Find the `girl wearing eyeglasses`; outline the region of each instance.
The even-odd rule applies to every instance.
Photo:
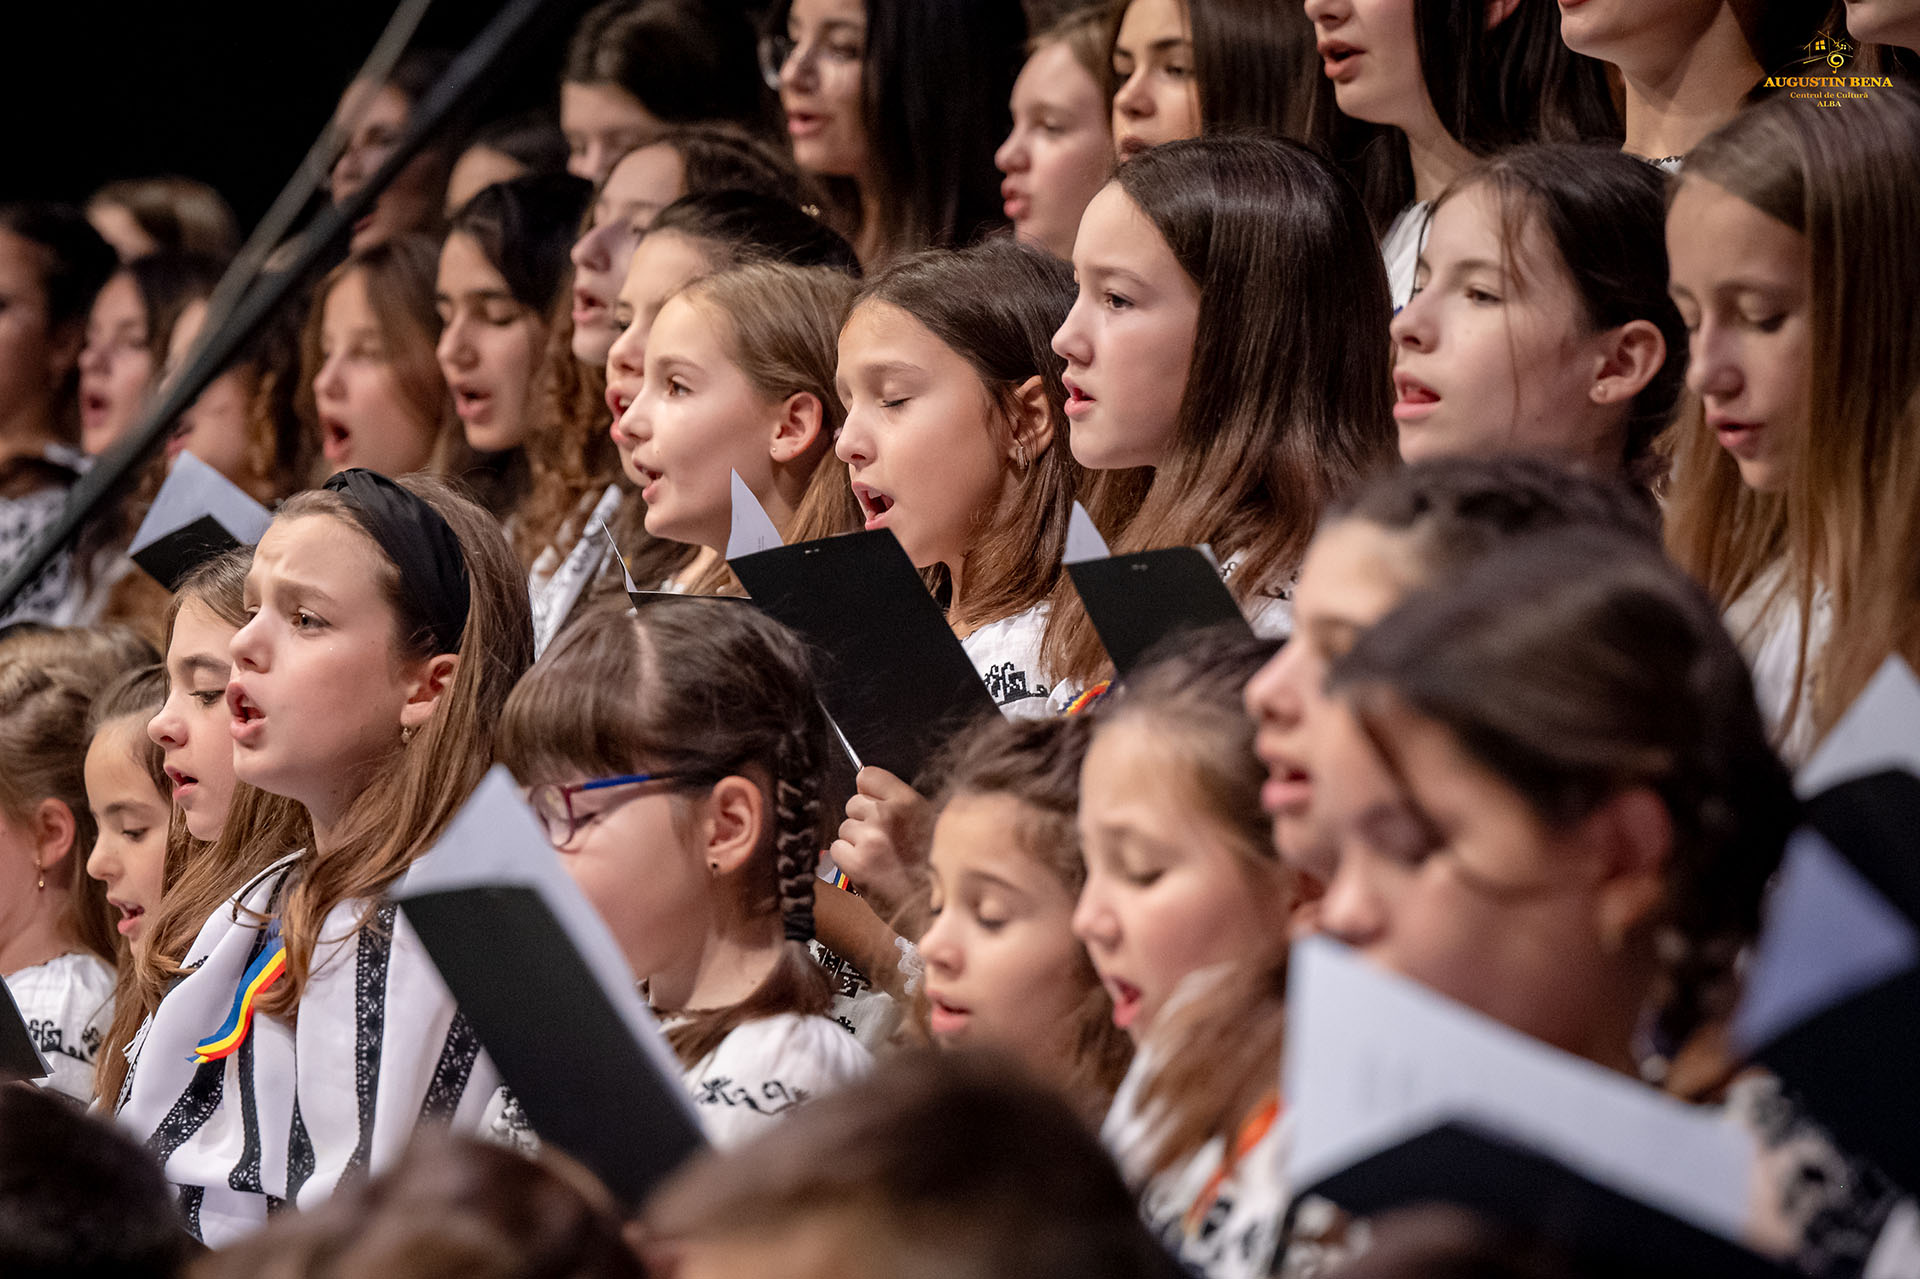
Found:
[[[760,47],[761,68],[770,87],[777,89],[796,160],[803,169],[828,181],[864,268],[872,270],[893,256],[930,247],[958,247],[1007,226],[993,154],[1013,123],[1008,104],[1022,58],[1027,23],[1019,0],[971,0],[966,5],[927,0],[785,0],[775,7]]]
[[[709,1138],[722,1147],[746,1140],[807,1099],[864,1075],[871,1065],[867,1050],[829,1016],[829,976],[810,956],[817,857],[826,835],[818,780],[827,757],[826,727],[800,641],[752,607],[731,601],[685,599],[589,614],[569,628],[513,692],[504,715],[501,757],[524,785],[566,867],[602,915],[664,1024]]]

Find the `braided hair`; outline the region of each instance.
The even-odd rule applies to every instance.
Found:
[[[640,771],[678,773],[689,779],[683,794],[731,775],[749,779],[761,788],[773,817],[740,881],[751,910],[779,921],[780,957],[768,977],[740,1003],[718,1009],[689,1011],[668,1029],[669,1041],[684,1064],[696,1064],[742,1023],[785,1013],[820,1014],[832,1004],[829,977],[807,951],[814,934],[814,883],[819,854],[828,836],[820,783],[829,745],[825,715],[815,695],[809,653],[802,641],[758,610],[739,601],[692,597],[654,602],[637,611],[596,605],[569,626],[508,699],[500,734],[500,757],[524,785],[566,776],[603,776]]]
[[[1732,1010],[1738,955],[1757,933],[1762,895],[1798,814],[1788,772],[1770,749],[1744,663],[1705,593],[1641,539],[1572,528],[1543,532],[1496,549],[1447,589],[1418,592],[1367,632],[1332,669],[1329,688],[1350,700],[1364,720],[1376,713],[1382,693],[1448,730],[1468,755],[1520,795],[1546,827],[1567,830],[1624,790],[1643,786],[1659,797],[1672,823],[1663,908],[1648,926],[1661,981],[1648,997],[1658,1048],[1667,1053]]]

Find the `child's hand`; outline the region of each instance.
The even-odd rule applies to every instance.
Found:
[[[897,776],[876,767],[864,767],[856,777],[856,794],[847,801],[847,815],[828,854],[849,877],[883,919],[893,919],[918,896],[917,872],[926,862],[932,829],[932,805]]]

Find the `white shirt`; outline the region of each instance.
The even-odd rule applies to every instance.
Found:
[[[535,562],[528,578],[536,657],[545,652],[587,587],[596,579],[609,558],[610,546],[599,530],[602,524],[612,519],[619,506],[623,493],[618,485],[609,485],[594,507],[586,515],[579,536],[563,558],[557,545],[546,548]]]
[[[1408,205],[1395,218],[1382,239],[1382,253],[1387,272],[1393,311],[1397,314],[1409,301],[1413,292],[1418,258],[1423,247],[1430,203],[1416,201]]]
[[[1794,768],[1806,761],[1816,743],[1813,716],[1814,684],[1810,675],[1831,636],[1833,621],[1831,594],[1816,581],[1810,616],[1806,657],[1807,669],[1799,683],[1799,702],[1790,725],[1785,720],[1794,696],[1800,644],[1800,613],[1792,592],[1785,584],[1786,566],[1783,561],[1767,569],[1726,611],[1725,622],[1752,670],[1756,702],[1783,759]]]
[[[1050,680],[1040,666],[1040,649],[1050,608],[1045,601],[1020,613],[983,626],[960,642],[1002,714],[1009,719],[1043,718],[1052,713],[1049,708]]]
[[[1227,1143],[1216,1137],[1182,1161],[1153,1177],[1145,1176],[1145,1163],[1151,1152],[1157,1125],[1138,1109],[1140,1095],[1154,1069],[1149,1052],[1137,1053],[1102,1127],[1101,1138],[1138,1194],[1142,1218],[1151,1233],[1191,1272],[1212,1279],[1265,1279],[1274,1261],[1287,1204],[1287,1190],[1281,1171],[1292,1122],[1284,1113],[1268,1124],[1258,1137],[1223,1174]]]
[[[684,1080],[708,1138],[720,1149],[738,1145],[767,1130],[767,1125],[812,1098],[865,1077],[872,1069],[872,1056],[845,1029],[827,1017],[788,1013],[749,1021],[735,1028],[712,1052],[684,1072]]]
[[[252,1232],[282,1203],[308,1208],[325,1199],[345,1175],[378,1171],[395,1160],[422,1122],[439,1122],[457,1132],[478,1133],[500,1080],[409,923],[390,901],[377,907],[367,927],[355,928],[366,902],[350,900],[328,913],[295,1025],[258,1015],[238,1049],[222,1059],[196,1065],[196,1045],[219,1028],[230,1012],[240,980],[265,943],[262,916],[275,906],[299,853],[275,863],[247,887],[209,920],[187,953],[191,972],[168,992],[138,1042],[118,1121],[153,1152],[179,1192],[183,1218],[194,1235],[215,1248]]]
[[[41,1086],[85,1104],[91,1100],[95,1058],[114,1017],[115,969],[89,952],[73,952],[5,976],[5,980],[34,1043],[51,1068]]]

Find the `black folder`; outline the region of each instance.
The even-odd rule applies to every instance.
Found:
[[[1549,1156],[1466,1119],[1453,1118],[1303,1189],[1359,1215],[1375,1215],[1397,1208],[1436,1202],[1461,1206],[1553,1242],[1577,1260],[1618,1267],[1623,1274],[1678,1279],[1783,1279],[1792,1272],[1765,1258],[1650,1205],[1596,1183]]]
[[[0,1084],[43,1079],[49,1075],[50,1070],[32,1038],[23,1017],[4,980],[0,976]]]
[[[623,1205],[633,1210],[705,1142],[678,1068],[641,1005],[631,969],[587,900],[572,883],[504,768],[492,769],[434,849],[413,867],[396,896],[470,1026],[542,1141],[564,1151],[595,1173]],[[635,1025],[657,1038],[649,1045]]]
[[[189,453],[180,454],[130,544],[129,556],[135,564],[170,590],[176,590],[185,576],[200,564],[228,550],[256,543],[272,519],[270,512],[214,469]]]
[[[821,700],[862,764],[881,767],[904,779],[913,780],[950,737],[974,718],[998,713],[993,701],[920,576],[892,533],[883,529],[763,550],[728,561],[756,605],[812,643],[818,656],[817,675]]]
[[[1067,572],[1120,679],[1129,676],[1155,647],[1180,632],[1230,625],[1250,630],[1239,607],[1208,557],[1195,547],[1176,547],[1067,564]]]
[[[1803,1104],[1831,1130],[1844,1149],[1872,1158],[1890,1178],[1913,1192],[1920,1188],[1920,967],[1910,966],[1816,1011],[1757,1050],[1757,1058],[1774,1070]],[[1920,778],[1896,768],[1843,781],[1806,802],[1806,822],[1898,913],[1920,928]]]
[[[664,1079],[632,1037],[562,927],[535,890],[521,885],[436,891],[404,899],[402,905],[467,1019],[542,1141],[564,1151],[595,1173],[626,1208],[635,1209],[705,1141],[685,1112],[680,1079]]]

